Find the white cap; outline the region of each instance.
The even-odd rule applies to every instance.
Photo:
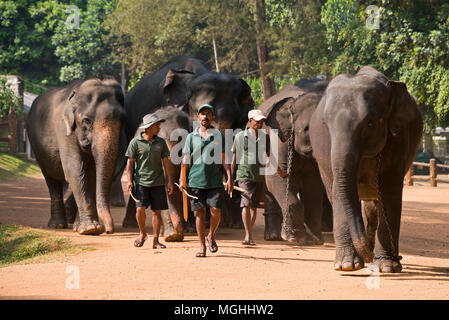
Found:
[[[254,119],[255,121],[259,121],[266,118],[263,114],[261,110],[257,109],[253,109],[248,112],[248,120]]]

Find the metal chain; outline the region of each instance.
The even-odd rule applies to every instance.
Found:
[[[288,109],[290,114],[291,126],[290,134],[288,140],[288,146],[287,169],[287,173],[288,175],[286,179],[285,200],[285,206],[283,212],[283,218],[282,227],[286,233],[290,233],[294,234],[295,230],[291,226],[292,223],[290,215],[289,195],[290,183],[290,177],[293,158],[294,140],[294,129],[293,114],[290,106]]]
[[[382,258],[388,258],[395,261],[399,261],[402,257],[401,257],[396,254],[395,255],[396,249],[394,243],[392,231],[386,215],[386,212],[384,202],[382,197],[380,179],[380,169],[382,152],[380,152],[377,157],[376,172],[376,178],[377,188],[378,200],[380,204],[380,209],[383,218],[387,227],[387,230],[389,234],[391,250],[395,256],[383,256],[375,257],[379,259]]]

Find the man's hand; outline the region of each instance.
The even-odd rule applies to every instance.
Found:
[[[168,195],[172,195],[172,194],[174,190],[174,184],[171,182],[169,182],[167,186],[167,189]]]
[[[182,193],[183,191],[183,181],[180,177],[179,182],[179,189]]]
[[[229,195],[230,194],[231,194],[234,188],[234,186],[233,179],[228,179],[226,184],[225,189]]]
[[[132,192],[133,184],[132,182],[128,182],[127,185],[127,190],[130,192]]]

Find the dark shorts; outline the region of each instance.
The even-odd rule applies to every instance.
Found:
[[[246,180],[238,180],[237,182],[238,186],[248,191],[244,193],[242,193],[240,207],[245,207],[249,206],[255,208],[260,207],[258,202],[265,202],[265,182],[257,182]]]
[[[151,205],[151,210],[167,210],[168,208],[166,193],[165,186],[160,186],[148,187],[137,185],[136,188],[136,193],[135,197],[142,202],[136,203],[136,207],[143,207],[147,208]]]
[[[190,188],[188,193],[199,198],[195,199],[190,198],[190,202],[192,211],[197,211],[203,207],[207,207],[220,208],[223,200],[224,192],[224,188],[204,189]]]

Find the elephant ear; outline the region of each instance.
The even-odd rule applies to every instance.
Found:
[[[75,95],[76,93],[77,92],[73,91],[67,100],[65,105],[63,117],[65,125],[66,125],[66,135],[68,136],[72,133],[75,128],[75,123],[74,112],[76,108],[76,104],[75,103],[76,99]]]
[[[188,83],[192,80],[195,75],[193,72],[185,70],[175,70],[169,69],[166,76],[161,85],[164,97],[165,97],[167,105],[173,105],[186,112],[188,112],[188,104],[190,93],[188,87]]]
[[[251,107],[252,108],[254,108],[255,104],[255,103],[251,95],[251,87],[249,86],[247,82],[242,79],[239,79],[239,80],[241,84],[241,91],[239,97],[239,101],[240,105],[247,105]]]
[[[278,134],[283,143],[288,138],[289,130],[291,129],[290,108],[298,98],[306,93],[303,89],[293,85],[286,85],[280,92],[263,102],[258,108],[268,118],[265,122],[268,127],[278,130]]]
[[[418,108],[416,102],[407,90],[406,84],[401,82],[393,81],[389,80],[387,84],[391,89],[391,107],[389,117],[389,129],[392,135],[394,136],[398,135],[403,128],[406,127],[415,119]]]

